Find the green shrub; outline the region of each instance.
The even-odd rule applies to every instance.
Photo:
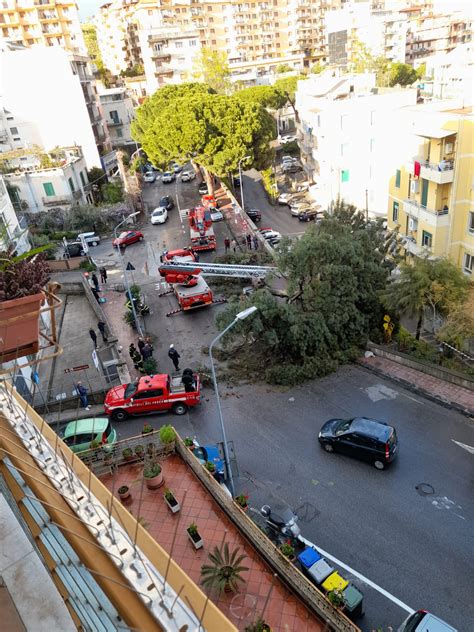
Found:
[[[84,260],[86,261],[82,261],[79,266],[80,269],[83,269],[89,272],[92,272],[96,270],[96,266],[91,262],[88,260]]]
[[[261,171],[263,185],[269,199],[270,203],[274,204],[278,195],[278,190],[276,185],[276,181],[273,168],[269,168]]]
[[[157,373],[157,363],[155,359],[151,357],[146,359],[143,363],[143,368],[144,370],[146,375],[153,375]]]
[[[164,425],[160,428],[159,432],[160,440],[163,444],[168,444],[172,443],[175,439],[176,435],[174,428],[171,425],[167,424],[169,425]]]
[[[285,155],[289,155],[298,156],[300,155],[300,150],[297,141],[291,141],[293,142],[285,143],[282,147],[282,151],[283,151]]]

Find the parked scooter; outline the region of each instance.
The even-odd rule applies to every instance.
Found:
[[[294,540],[298,540],[301,532],[299,526],[296,524],[297,520],[297,516],[289,509],[278,510],[278,514],[272,511],[269,505],[263,505],[260,511],[265,520],[266,525],[271,535],[272,535],[277,539],[284,537]]]

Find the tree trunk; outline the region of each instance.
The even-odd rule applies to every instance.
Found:
[[[416,340],[420,340],[421,330],[423,322],[424,311],[423,306],[419,309],[418,316],[418,318],[416,330],[416,337],[415,335]]]
[[[208,169],[203,167],[205,179],[208,187],[208,191],[210,195],[214,195],[214,179],[213,174],[211,174],[208,170]]]
[[[300,121],[298,113],[295,107],[295,102],[288,97],[288,100],[291,107],[294,113],[295,117],[295,123],[300,123]]]
[[[201,170],[199,164],[197,164],[194,160],[190,160],[191,164],[197,176],[202,176]]]

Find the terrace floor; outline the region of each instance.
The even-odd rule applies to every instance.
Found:
[[[242,564],[250,569],[242,574],[246,582],[238,594],[224,593],[219,597],[216,592],[210,595],[212,600],[233,623],[241,630],[253,622],[265,609],[264,618],[275,632],[299,632],[322,631],[325,625],[312,614],[300,600],[283,585],[207,492],[179,455],[173,455],[162,461],[165,485],[157,490],[148,490],[145,485],[142,490],[142,465],[128,465],[120,467],[116,473],[102,476],[101,480],[116,496],[118,487],[126,484],[131,488],[132,499],[123,503],[166,551],[170,552],[177,521],[179,521],[172,557],[199,586],[201,565],[208,562],[208,554],[215,545],[221,545],[224,538],[232,549],[237,545],[247,557]],[[192,521],[196,523],[205,546],[196,552],[187,536],[186,529]],[[175,514],[171,513],[162,497],[165,487],[170,488],[181,503],[181,511]]]

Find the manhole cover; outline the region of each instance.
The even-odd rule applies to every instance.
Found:
[[[422,483],[414,487],[421,496],[431,495],[434,494],[434,488],[430,484]]]

